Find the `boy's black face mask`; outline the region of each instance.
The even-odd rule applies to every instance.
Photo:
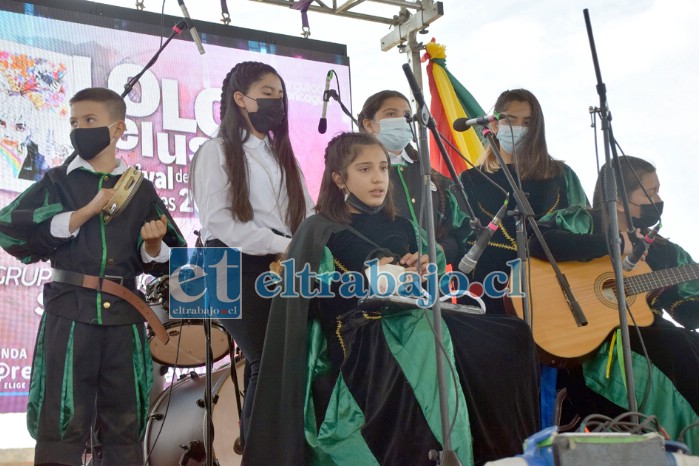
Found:
[[[111,142],[109,130],[108,126],[91,128],[74,128],[70,134],[70,139],[73,146],[81,158],[87,161],[92,159],[109,146]]]

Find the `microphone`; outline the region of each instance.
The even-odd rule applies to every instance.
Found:
[[[188,11],[185,5],[183,0],[177,0],[180,7],[188,27],[193,40],[195,43],[200,54],[206,54],[202,44],[201,39],[192,21]]]
[[[417,82],[416,78],[411,68],[410,64],[406,63],[402,65],[403,69],[418,107],[421,108],[425,106],[425,101],[424,96],[420,87]]]
[[[457,268],[462,272],[466,274],[470,273],[475,268],[476,264],[494,233],[497,230],[505,215],[509,199],[508,197],[502,206],[490,223],[480,232],[476,241],[469,251],[461,260]]]
[[[488,115],[469,119],[463,118],[456,119],[453,123],[453,129],[456,131],[462,132],[467,130],[473,126],[478,125],[483,125],[487,124],[491,122],[500,120],[506,117],[507,115],[503,113],[494,112],[493,115]]]
[[[323,95],[323,104],[322,115],[319,121],[318,128],[318,132],[322,134],[326,133],[327,127],[327,119],[326,117],[328,104],[330,97],[329,90],[332,78],[334,74],[333,70],[329,70],[326,77],[325,89]]]
[[[658,224],[639,241],[635,244],[631,253],[624,258],[622,265],[623,270],[627,272],[632,271],[654,241],[660,227],[660,224]]]

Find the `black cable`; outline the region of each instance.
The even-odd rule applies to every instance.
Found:
[[[440,350],[447,362],[449,367],[449,371],[453,381],[455,390],[455,405],[454,414],[451,421],[448,432],[444,434],[446,439],[447,434],[450,438],[454,428],[459,410],[458,383],[458,378],[455,367],[452,363],[448,353],[442,342],[436,338],[436,331],[432,323],[431,318],[425,311],[423,313],[429,325],[435,341],[438,341],[438,345]],[[417,267],[419,275],[421,270],[422,244],[422,230],[419,223],[423,218],[427,194],[426,189],[430,189],[429,185],[427,188],[422,190],[420,208],[418,212],[418,233],[417,238],[419,251]],[[420,168],[428,171],[427,175],[431,181],[429,166]],[[439,293],[436,289],[437,299],[439,299]],[[439,283],[439,279],[436,281]],[[446,324],[443,320],[445,326]]]
[[[641,408],[649,398],[652,382],[652,363],[648,354],[647,351],[644,340],[636,323],[635,317],[631,311],[628,301],[625,300],[626,311],[629,315],[634,326],[642,349],[643,355],[647,363],[648,371],[649,372],[648,383],[645,390],[643,400],[639,405]],[[607,240],[606,244],[609,257],[612,249],[609,239],[611,235],[607,235]],[[612,289],[616,297],[617,294],[617,287],[615,282]]]
[[[453,381],[455,390],[455,405],[454,414],[451,421],[448,432],[443,435],[451,437],[454,428],[459,410],[458,383],[458,378],[456,370],[442,341],[437,340],[436,335],[436,331],[432,323],[431,318],[426,312],[423,312],[433,335],[433,339],[438,342],[440,350],[447,362],[449,367],[449,371]],[[419,256],[418,257],[417,269],[419,274],[421,270],[422,244],[422,228],[420,228],[420,222],[423,220],[427,194],[426,190],[431,188],[421,189],[421,199],[420,208],[418,212],[418,232],[417,236]],[[421,169],[427,171],[426,175],[431,179],[429,171],[430,167],[421,167]],[[439,299],[439,293],[436,289],[437,299]],[[427,312],[427,309],[422,310]],[[436,281],[439,283],[439,279]],[[446,324],[443,320],[445,326]]]
[[[148,462],[151,455],[163,430],[172,397],[172,393],[173,389],[176,384],[175,381],[176,369],[178,366],[182,333],[182,329],[185,323],[181,321],[179,329],[177,343],[175,350],[176,352],[175,360],[172,366],[173,368],[173,375],[170,386],[167,390],[169,391],[168,398],[164,413],[162,415],[162,422],[152,446],[150,447],[143,466],[148,466]],[[203,262],[202,254],[196,254],[195,264],[202,268],[203,268]],[[149,440],[144,438],[144,444]],[[206,350],[211,351],[210,347]]]
[[[522,186],[521,173],[520,169],[519,162],[516,152],[516,145],[514,139],[514,134],[512,130],[512,124],[509,118],[505,118],[506,122],[510,129],[510,133],[512,141],[513,151],[511,155],[515,168],[515,174],[517,178],[517,183],[520,190],[523,190]],[[507,167],[501,167],[502,170],[507,169]]]
[[[339,82],[338,74],[336,73],[334,69],[330,69],[333,71],[333,75],[335,79],[338,97],[341,101],[341,90]]]
[[[628,301],[626,301],[626,308],[629,315],[631,319],[639,340],[645,360],[647,364],[648,374],[648,382],[642,400],[639,404],[639,409],[640,411],[649,398],[653,380],[652,375],[652,362],[648,354],[643,337],[637,324],[634,316],[629,306]]]
[[[590,107],[591,121],[591,128],[593,128],[594,152],[596,156],[595,158],[596,164],[597,173],[599,174],[600,170],[599,156],[599,152],[597,132],[597,125],[596,121],[597,114],[596,110]]]
[[[167,414],[169,410],[170,403],[172,399],[172,392],[176,383],[175,379],[176,371],[176,367],[177,361],[179,354],[179,347],[181,335],[182,332],[180,331],[178,336],[177,353],[175,364],[173,368],[173,374],[171,382],[168,388],[168,399],[165,407],[165,411],[162,415],[162,421],[160,427],[152,445],[149,449],[146,457],[144,462],[144,466],[148,466],[149,459],[156,446],[165,424]],[[144,444],[149,440],[147,438],[143,438]],[[149,424],[152,419],[149,419]]]
[[[626,155],[621,147],[615,139],[615,143],[624,157],[623,161],[624,160],[630,170],[643,193],[653,207],[659,219],[661,217],[660,212],[649,194],[642,183],[640,178],[636,172],[631,165],[631,164],[626,157]]]
[[[599,414],[592,414],[584,418],[580,424],[579,431],[584,432],[621,432],[639,435],[647,433],[658,433],[667,439],[667,434],[660,424],[656,416],[648,415],[638,412],[626,412],[614,418]],[[639,419],[639,422],[634,422],[633,419]],[[628,421],[629,417],[632,421]]]
[[[173,389],[176,384],[175,378],[176,374],[176,370],[179,358],[182,332],[182,327],[185,323],[181,323],[177,340],[175,361],[173,367],[173,374],[171,382],[168,388],[168,399],[165,407],[165,411],[162,415],[162,420],[160,427],[152,445],[149,449],[146,457],[143,466],[148,466],[149,459],[156,446],[164,426],[172,397],[172,393]],[[145,446],[148,439],[144,437],[143,441]],[[152,419],[148,419],[148,423],[150,423]]]
[[[647,351],[644,340],[641,334],[629,305],[628,301],[625,301],[626,311],[630,316],[634,327],[635,327],[637,334],[643,353],[643,355],[646,361],[648,370],[648,383],[644,392],[643,400],[639,405],[639,409],[646,403],[649,397],[652,384],[652,363],[648,354]],[[612,248],[610,243],[607,240],[607,248],[608,254],[610,257]],[[635,172],[629,164],[629,167],[639,182],[640,186],[640,180]],[[616,283],[613,288],[615,296],[616,294]],[[617,145],[624,156],[623,151],[617,142]],[[599,168],[599,154],[597,153],[598,166]],[[598,177],[601,176],[598,168]],[[629,235],[629,239],[631,239],[631,235]],[[644,193],[647,195],[644,188]],[[607,235],[608,240],[610,235]],[[597,152],[597,147],[595,149]],[[596,143],[596,136],[595,141]]]
[[[164,13],[165,1],[167,0],[163,0],[161,10],[160,34],[160,43],[159,47],[162,47],[164,35],[164,20],[165,16]]]
[[[453,145],[443,134],[439,133],[441,139],[449,145],[451,149],[455,151],[471,168],[476,170],[483,176],[485,180],[496,188],[504,194],[509,196],[509,193],[497,183],[484,173],[482,171],[479,167],[475,165],[466,157],[460,152],[458,148]]]
[[[531,310],[535,309],[534,300],[534,295],[532,285],[532,278],[531,255],[529,252],[529,247],[528,241],[524,244],[527,249],[525,253],[525,257],[527,262],[526,266],[527,276],[527,291],[529,299],[530,309],[529,315],[530,323],[529,329],[534,329],[534,312]],[[524,309],[522,310],[523,314],[523,319],[525,318]]]
[[[693,428],[699,427],[699,421],[696,421],[684,427],[680,432],[677,438],[678,441],[684,443],[684,436],[688,430],[689,430]]]
[[[448,353],[442,342],[437,339],[436,331],[432,323],[431,318],[427,313],[427,309],[423,309],[423,315],[426,319],[433,335],[433,339],[438,342],[439,349],[443,356],[446,360],[449,367],[449,371],[454,384],[455,394],[455,407],[453,416],[449,426],[448,432],[443,434],[445,438],[450,438],[458,417],[459,406],[458,387],[459,387],[456,369],[452,363]],[[422,246],[422,229],[420,225],[426,215],[425,208],[427,197],[427,191],[431,186],[423,187],[421,190],[420,208],[417,215],[418,228],[417,237],[419,255],[418,256],[417,269],[419,274],[421,270]],[[432,182],[431,171],[431,166],[425,167],[421,166],[421,170],[425,172],[426,177]],[[437,299],[439,299],[439,291],[435,290]],[[446,324],[443,320],[445,326]]]
[[[454,386],[455,402],[454,414],[449,427],[448,435],[450,438],[456,422],[460,404],[458,395],[460,386],[456,369],[452,362],[447,350],[441,340],[436,339],[436,331],[432,323],[431,316],[427,315],[427,309],[423,309],[423,314],[427,321],[435,340],[438,341],[438,345],[447,362]],[[446,327],[446,324],[443,319],[443,323]],[[449,332],[450,340],[452,335]],[[445,439],[447,434],[445,434]]]

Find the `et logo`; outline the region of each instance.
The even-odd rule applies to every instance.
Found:
[[[238,248],[215,247],[201,247],[197,248],[172,248],[169,265],[169,314],[171,319],[200,319],[205,318],[224,319],[241,318],[241,252]]]

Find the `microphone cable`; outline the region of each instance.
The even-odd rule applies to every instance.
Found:
[[[509,196],[508,191],[501,186],[484,173],[483,173],[481,169],[471,162],[468,158],[464,156],[456,146],[447,138],[440,132],[438,132],[441,139],[458,155],[473,169],[477,170],[478,173],[489,183],[505,195]]]

